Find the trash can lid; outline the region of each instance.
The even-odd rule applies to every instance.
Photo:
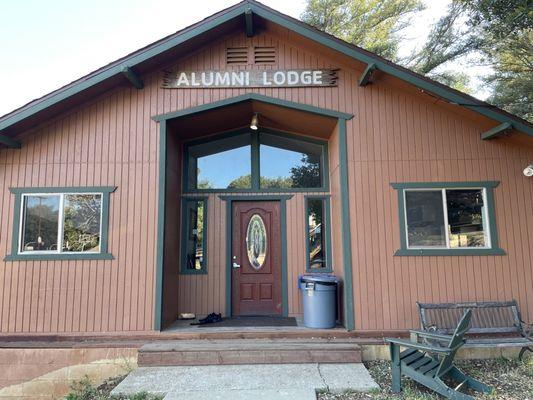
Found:
[[[337,276],[333,275],[315,274],[305,274],[299,276],[299,280],[303,282],[313,282],[332,285],[337,284],[341,281],[340,280]]]

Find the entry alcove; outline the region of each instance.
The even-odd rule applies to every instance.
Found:
[[[308,272],[335,273],[343,278],[342,261],[340,210],[338,123],[340,113],[258,95],[251,95],[221,101],[166,115],[159,119],[165,144],[164,249],[162,267],[161,327],[165,328],[173,324],[180,313],[193,313],[201,317],[213,312],[227,316],[232,315],[232,274],[231,203],[240,199],[248,201],[273,200],[282,203],[281,221],[282,239],[280,254],[283,272],[279,285],[282,292],[279,313],[283,316],[300,316],[302,312],[297,284],[298,275]],[[315,155],[320,158],[320,183],[305,187],[266,185],[260,173],[259,149],[261,145],[281,148],[288,152]],[[230,154],[226,168],[239,174],[243,163],[250,164],[250,183],[244,185],[200,185],[199,163],[190,160],[221,151],[249,146],[249,160],[241,153]],[[323,202],[320,230],[313,226],[309,206],[315,198]],[[320,233],[320,263],[310,262],[317,247],[309,238],[310,229]],[[258,130],[249,129],[253,115],[258,115]],[[194,262],[190,261],[190,246],[194,246]],[[191,213],[191,203],[196,203],[196,208]]]

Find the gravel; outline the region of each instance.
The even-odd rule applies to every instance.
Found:
[[[484,395],[474,392],[467,392],[476,399],[533,400],[533,356],[522,361],[505,359],[479,360],[460,360],[456,362],[456,366],[469,375],[479,380],[493,388],[494,392],[489,395]],[[392,394],[391,389],[390,361],[374,361],[365,363],[371,375],[381,388],[381,390],[369,393],[357,393],[353,392],[341,394],[319,393],[318,400],[360,400],[364,399],[383,400],[417,400],[444,399],[408,378],[402,376],[402,394]]]

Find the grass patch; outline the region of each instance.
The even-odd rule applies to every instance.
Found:
[[[502,358],[490,360],[458,360],[455,365],[469,375],[492,387],[494,391],[491,395],[484,395],[477,393],[468,393],[476,399],[491,400],[533,400],[533,356],[523,361]],[[382,389],[366,393],[355,392],[339,394],[325,393],[319,393],[318,400],[426,400],[440,400],[444,398],[406,377],[402,377],[402,393],[398,394],[391,393],[391,374],[389,361],[374,361],[364,363],[371,375]]]
[[[71,386],[71,392],[63,398],[67,400],[162,400],[164,396],[157,396],[142,392],[133,395],[125,396],[111,396],[111,391],[127,376],[125,375],[117,377],[111,378],[105,381],[100,386],[95,386],[88,377],[86,377],[79,381],[74,382]]]

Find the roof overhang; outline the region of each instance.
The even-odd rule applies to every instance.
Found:
[[[253,0],[246,0],[133,53],[16,110],[0,118],[0,134],[5,138],[11,139],[20,132],[30,129],[40,123],[57,115],[66,109],[82,103],[88,99],[119,85],[132,84],[136,87],[143,88],[139,75],[192,50],[197,47],[210,42],[215,35],[219,36],[240,28],[249,35],[254,35],[254,18],[262,18],[284,27],[302,36],[369,66],[361,79],[362,85],[367,85],[370,74],[377,70],[409,83],[424,91],[441,98],[452,104],[460,106],[480,114],[500,124],[506,124],[512,129],[533,137],[533,127],[531,123],[491,105],[393,63],[374,54],[316,29],[298,20],[278,12]]]

